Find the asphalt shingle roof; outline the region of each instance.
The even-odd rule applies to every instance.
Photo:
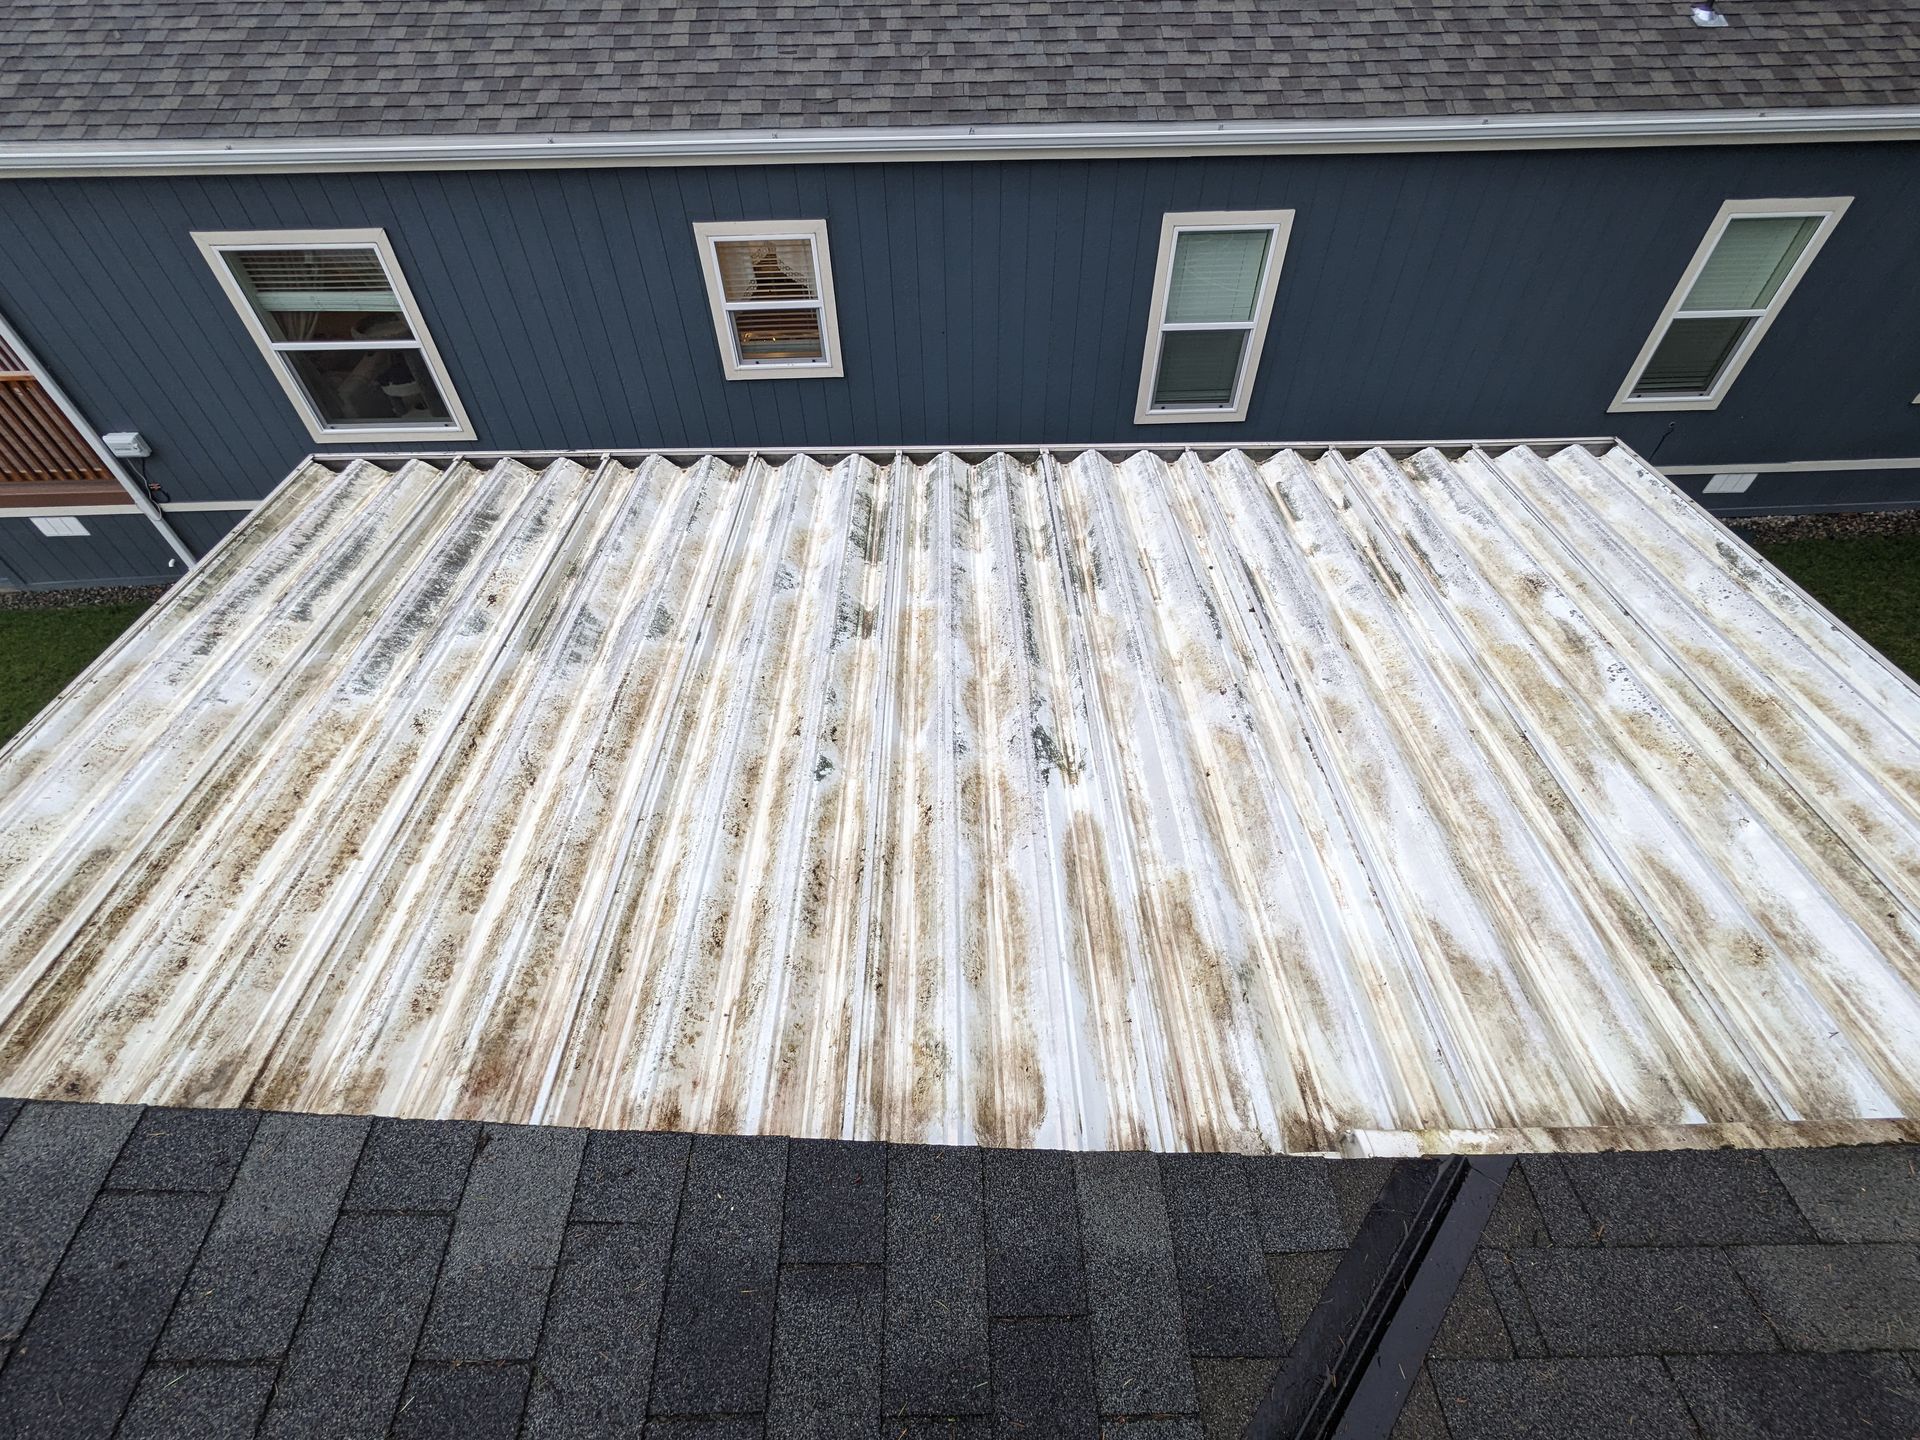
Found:
[[[1912,1146],[1767,1152],[1720,1151],[1525,1157],[1514,1167],[1394,1433],[1394,1440],[1602,1440],[1625,1434],[1681,1440],[1740,1440],[1837,1435],[1894,1439],[1920,1434],[1920,1367],[1920,1287],[1920,1154]],[[1858,1243],[1863,1217],[1871,1214],[1878,1243]]]
[[[0,1101],[0,1435],[47,1440],[365,1436],[687,1440],[774,1435],[1119,1435],[1138,1440],[1239,1436],[1389,1174],[1393,1162],[1280,1157],[1032,1152],[234,1112]],[[1393,1440],[1609,1440],[1622,1433],[1687,1440],[1920,1434],[1920,1148],[1526,1157],[1513,1169],[1432,1346]]]
[[[331,0],[236,6],[217,0],[0,0],[0,140],[165,139],[431,133],[598,132],[1126,121],[1170,122],[1901,104],[1920,100],[1920,11],[1905,3],[1732,0],[1726,29],[1694,27],[1684,0],[1457,0],[1274,5],[1261,0],[1151,0],[1081,5],[936,0],[838,0],[834,3],[726,0],[680,5],[613,0],[453,0],[426,6]]]

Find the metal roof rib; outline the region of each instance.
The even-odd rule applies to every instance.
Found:
[[[1547,447],[893,456],[450,458],[308,462],[0,756],[0,1089],[50,1097],[1099,1149],[1403,1152],[1857,1141],[1920,1136],[1920,692],[1622,446]]]

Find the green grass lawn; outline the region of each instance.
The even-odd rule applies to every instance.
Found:
[[[1920,536],[1870,536],[1841,539],[1805,539],[1765,542],[1759,549],[1909,674],[1920,679]],[[0,611],[0,744],[12,736],[143,611],[139,604],[118,605]]]
[[[1769,560],[1792,577],[1870,643],[1916,679],[1920,679],[1920,536],[1905,535],[1774,541],[1756,546]]]
[[[11,737],[148,607],[137,604],[0,611],[0,743]]]

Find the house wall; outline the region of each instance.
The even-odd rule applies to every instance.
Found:
[[[179,578],[183,569],[153,525],[136,511],[124,514],[89,514],[79,517],[88,532],[85,536],[44,536],[27,518],[0,513],[0,583],[16,588],[63,588],[77,585],[164,582]]]
[[[100,429],[139,429],[155,447],[147,472],[177,502],[257,498],[314,446],[190,239],[194,230],[383,226],[486,449],[1397,439],[1620,435],[1661,464],[1751,465],[1920,455],[1920,145],[1853,144],[1194,159],[393,173],[0,182],[0,307]],[[1293,208],[1297,216],[1248,419],[1235,424],[1132,424],[1161,214],[1167,210]],[[1718,411],[1609,415],[1608,405],[1719,205],[1728,198],[1844,194],[1856,199]],[[835,271],[844,379],[724,380],[690,228],[698,220],[826,217]],[[1709,497],[1724,509],[1920,503],[1920,468],[1766,477],[1746,496]],[[199,516],[192,527],[216,536],[237,516]]]
[[[1702,494],[1710,475],[1702,473],[1682,473],[1668,477],[1708,508],[1727,519],[1742,516],[1794,513],[1825,513],[1910,508],[1920,503],[1920,464],[1896,468],[1790,469],[1757,473],[1749,488],[1739,493]]]

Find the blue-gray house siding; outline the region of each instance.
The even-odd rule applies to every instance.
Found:
[[[314,446],[192,242],[194,230],[385,227],[485,449],[1285,441],[1620,435],[1665,466],[1920,457],[1920,144],[1882,143],[1122,160],[164,177],[0,182],[0,307],[96,426],[142,431],[155,448],[148,472],[173,501],[253,500]],[[1132,422],[1161,214],[1171,210],[1268,208],[1297,212],[1264,356],[1245,423],[1137,426]],[[1609,415],[1607,408],[1685,265],[1724,199],[1851,195],[1855,202],[1717,411]],[[690,227],[700,219],[827,219],[846,377],[729,382],[723,378]],[[1920,469],[1767,474],[1750,495],[1715,498],[1742,509],[1920,501]],[[202,544],[235,516],[184,519]]]
[[[124,514],[89,514],[79,517],[87,532],[84,536],[45,537],[28,518],[0,518],[0,581],[15,588],[48,589],[83,584],[106,584],[174,579],[184,572],[162,537],[145,516],[132,512]],[[227,513],[217,517],[227,529],[240,516]]]

